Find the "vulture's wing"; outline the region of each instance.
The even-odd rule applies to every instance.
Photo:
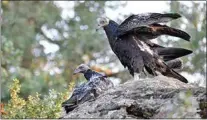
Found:
[[[152,24],[148,26],[143,26],[131,29],[131,30],[125,32],[125,34],[132,33],[134,34],[142,40],[146,40],[153,39],[161,35],[167,35],[181,38],[187,41],[191,40],[190,39],[190,35],[187,33],[181,30],[170,27],[166,25],[154,24]]]
[[[156,49],[158,54],[158,55],[162,57],[164,61],[168,61],[181,57],[192,53],[192,51],[190,50],[185,49],[181,48],[178,48],[168,47],[166,48],[158,48]]]
[[[114,48],[115,53],[124,67],[127,67],[131,75],[134,76],[134,72],[136,72],[138,73],[142,71],[144,67],[144,62],[141,54],[143,53],[141,49],[143,48],[142,44],[140,43],[143,41],[137,40],[138,39],[134,36],[124,36],[122,39],[124,40],[121,40],[115,44],[113,50]]]
[[[70,98],[64,102],[62,103],[62,107],[64,107],[66,111],[66,113],[70,112],[71,111],[78,106],[78,103],[82,101],[80,100],[84,97],[87,90],[86,84],[84,83],[80,85],[75,87],[73,92]]]
[[[185,83],[188,83],[188,80],[184,77],[171,68],[165,63],[162,61],[158,60],[157,62],[157,66],[161,66],[157,68],[160,73],[161,71],[161,75],[162,74],[165,76],[172,77],[177,79]]]
[[[157,44],[153,43],[149,41],[146,41],[146,42],[151,48],[152,49],[156,52],[157,52],[157,54],[161,57],[162,57],[165,62],[168,61],[184,56],[192,53],[192,51],[187,49],[182,48],[166,47],[161,46]]]
[[[106,76],[100,76],[102,77],[97,77],[89,81],[91,82],[87,83],[90,84],[88,85],[92,87],[90,88],[93,88],[96,92],[97,95],[95,96],[97,96],[103,92],[104,91],[110,88],[111,87],[113,87],[113,83],[108,79],[107,78]]]
[[[75,97],[76,101],[82,99],[79,97],[81,97],[83,92],[86,91],[86,83],[84,83],[80,85],[75,87],[72,95],[71,94],[71,99],[74,99]]]
[[[118,35],[122,35],[126,33],[126,32],[138,27],[148,26],[152,24],[161,23],[165,23],[170,21],[174,19],[180,18],[181,16],[179,14],[175,13],[169,13],[165,14],[157,13],[145,13],[147,14],[142,14],[132,15],[130,16],[120,24],[117,31]]]
[[[157,71],[158,71],[165,76],[172,77],[177,79],[181,81],[186,83],[188,82],[186,78],[185,78],[181,75],[168,66],[158,53],[150,48],[150,46],[148,46],[145,42],[141,41],[139,42],[142,43],[142,47],[141,45],[137,45],[143,50],[140,51],[142,51],[140,55],[142,56],[145,68],[149,73],[153,75],[157,75],[156,72]],[[160,49],[164,49],[166,48],[162,48]]]

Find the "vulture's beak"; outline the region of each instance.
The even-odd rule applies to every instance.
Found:
[[[77,69],[74,70],[73,75],[74,75],[81,72],[81,70],[77,68]]]
[[[99,24],[96,29],[96,33],[101,27]]]

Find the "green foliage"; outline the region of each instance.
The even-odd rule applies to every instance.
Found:
[[[3,2],[2,5],[3,12],[2,17],[3,18],[2,23],[2,37],[1,35],[2,41],[2,72],[2,85],[3,83],[2,90],[1,98],[4,102],[9,99],[9,94],[8,87],[11,83],[13,78],[17,78],[20,79],[23,87],[21,93],[25,97],[36,92],[37,91],[43,93],[48,92],[46,88],[50,86],[42,79],[35,79],[39,77],[38,73],[42,73],[41,75],[48,74],[48,72],[43,72],[41,65],[46,63],[46,57],[43,51],[43,47],[39,44],[36,38],[40,28],[44,24],[51,25],[49,26],[54,26],[55,22],[61,18],[59,14],[60,14],[60,10],[51,2],[27,1],[29,2],[17,1],[9,1],[7,2]],[[39,54],[34,54],[34,50],[39,51]],[[38,88],[38,84],[41,84],[43,87]],[[63,79],[60,79],[59,82],[63,82]],[[50,11],[53,15],[48,14]],[[33,88],[36,87],[36,89]]]
[[[74,12],[74,16],[66,17],[62,17],[62,10],[54,1],[10,1],[2,3],[3,14],[2,15],[2,49],[2,80],[4,85],[2,88],[2,94],[1,98],[5,103],[10,98],[9,95],[8,87],[12,82],[11,80],[15,78],[19,79],[22,86],[20,94],[23,98],[27,98],[28,96],[37,92],[45,95],[50,87],[61,93],[66,88],[68,84],[75,82],[76,83],[80,82],[82,79],[78,77],[73,77],[73,71],[78,64],[85,62],[81,57],[85,56],[89,57],[89,60],[96,58],[92,55],[105,49],[108,44],[102,35],[95,31],[97,23],[96,19],[104,13],[105,1],[86,1],[84,2],[74,1],[70,3],[74,3],[74,7],[69,11]],[[43,42],[57,46],[58,50],[52,53],[48,53],[44,52],[45,46],[41,44]]]
[[[65,96],[68,96],[68,92],[63,93],[59,93],[54,90],[50,90],[49,93],[49,95],[45,96],[42,97],[44,98],[40,98],[40,94],[37,93],[33,96],[29,95],[27,99],[22,98],[19,96],[20,92],[21,86],[19,83],[19,80],[15,79],[14,78],[13,83],[10,87],[10,94],[11,98],[8,103],[8,104],[5,105],[5,108],[6,114],[1,116],[4,118],[14,119],[27,118],[59,118],[61,113],[62,107],[61,109],[61,104],[67,97]]]

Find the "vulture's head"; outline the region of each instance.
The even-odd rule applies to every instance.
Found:
[[[97,19],[98,23],[98,29],[97,27],[96,31],[100,28],[108,25],[109,24],[109,20],[111,20],[107,17],[101,17]]]
[[[86,71],[90,69],[86,64],[82,64],[80,65],[75,69],[73,74],[81,73],[85,73]]]

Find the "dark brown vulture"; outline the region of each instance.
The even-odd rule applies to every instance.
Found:
[[[122,22],[120,25],[114,21],[108,18],[104,17],[100,18],[98,22],[99,28],[103,27],[107,36],[108,40],[112,50],[117,56],[124,67],[127,67],[131,75],[134,76],[134,73],[140,73],[146,71],[151,75],[156,76],[158,72],[165,76],[172,77],[177,79],[183,82],[187,83],[188,81],[181,75],[168,66],[166,62],[170,61],[185,55],[192,53],[193,51],[181,48],[165,47],[156,44],[151,42],[150,40],[156,38],[161,35],[168,35],[181,38],[189,42],[190,37],[187,33],[178,29],[173,28],[166,25],[162,25],[159,23],[165,23],[170,21],[182,17],[178,14],[174,13],[163,14],[157,13],[148,13],[145,14],[132,15]],[[173,62],[177,64],[176,60]]]
[[[86,78],[87,82],[75,87],[75,88],[70,98],[64,102],[62,103],[62,107],[64,108],[66,113],[68,113],[74,109],[80,104],[90,100],[92,100],[99,96],[102,92],[114,86],[113,85],[113,84],[109,79],[108,80],[106,76],[92,70],[86,65],[85,64],[81,64],[75,69],[74,74],[81,73],[83,73],[85,78]]]

